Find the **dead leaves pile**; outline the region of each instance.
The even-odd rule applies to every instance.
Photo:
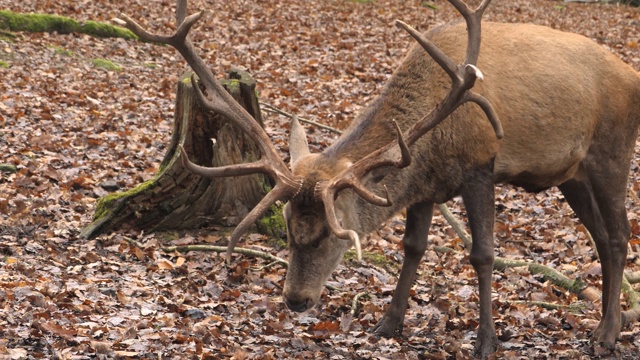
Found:
[[[402,339],[379,339],[369,333],[390,300],[402,254],[396,240],[402,236],[403,218],[397,218],[368,240],[364,251],[379,255],[368,265],[342,265],[328,283],[340,289],[324,291],[321,309],[300,316],[286,310],[280,298],[286,268],[260,260],[238,256],[232,269],[225,266],[221,256],[206,253],[164,254],[161,246],[224,241],[207,230],[189,233],[139,234],[124,231],[87,242],[77,238],[80,229],[89,222],[97,199],[116,188],[126,189],[154,176],[171,136],[175,82],[186,66],[170,48],[113,39],[94,39],[84,35],[18,34],[15,40],[0,37],[0,72],[0,163],[17,165],[18,172],[0,174],[0,357],[12,359],[43,358],[77,359],[100,358],[316,358],[347,359],[359,358],[438,359],[470,356],[477,324],[477,296],[475,275],[454,232],[439,215],[435,217],[431,243],[414,287]],[[435,1],[438,11],[421,5],[422,1],[313,1],[286,0],[282,1],[192,1],[190,10],[207,9],[212,13],[193,32],[193,40],[215,72],[221,74],[231,66],[246,67],[259,82],[260,101],[343,130],[362,107],[376,96],[411,44],[407,36],[392,25],[397,17],[423,30],[458,17],[444,1]],[[521,270],[514,269],[495,273],[495,316],[502,343],[500,358],[576,358],[593,356],[588,334],[597,324],[600,304],[584,303],[578,311],[566,307],[579,299]],[[567,205],[555,191],[533,195],[507,188],[498,190],[497,236],[500,256],[541,262],[599,287],[600,277],[597,258]],[[544,1],[493,1],[486,20],[513,22],[533,22],[583,34],[608,47],[636,69],[640,69],[640,12],[633,8]],[[124,11],[154,30],[163,31],[173,27],[173,1],[0,1],[0,8],[17,11],[50,13],[107,22]],[[630,184],[629,212],[634,229],[627,269],[638,272],[640,184],[635,156]],[[632,356],[640,351],[640,326],[624,330],[616,356]],[[267,116],[267,130],[278,146],[286,149],[286,118]],[[266,239],[252,234],[245,244],[286,258],[286,249],[268,247]],[[311,145],[319,149],[333,142],[332,134],[309,128]],[[94,59],[107,59],[123,67],[121,71],[99,67]],[[541,301],[561,305],[553,311],[531,306],[528,301]],[[464,211],[457,201],[449,205],[464,220]],[[435,246],[446,246],[457,251],[436,253]]]

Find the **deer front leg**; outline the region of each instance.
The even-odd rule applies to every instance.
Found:
[[[479,295],[480,301],[479,305],[480,315],[477,337],[474,349],[477,356],[484,359],[497,350],[498,342],[492,316],[492,303],[491,299],[492,283],[492,274],[494,262],[494,246],[493,233],[495,208],[494,199],[494,188],[491,173],[487,171],[472,177],[464,187],[462,195],[469,221],[473,242],[470,254],[470,261],[477,273],[479,286]]]
[[[405,257],[399,279],[390,305],[382,319],[378,322],[374,328],[374,332],[379,335],[387,337],[400,336],[402,332],[403,322],[407,307],[411,288],[420,262],[425,252],[427,245],[427,238],[433,212],[434,203],[419,203],[408,207],[405,234],[403,238],[403,244]]]

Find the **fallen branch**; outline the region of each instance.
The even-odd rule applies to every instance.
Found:
[[[578,312],[587,308],[587,307],[584,303],[580,302],[568,305],[564,304],[548,303],[550,302],[538,301],[514,300],[510,300],[509,303],[531,305],[529,306],[534,306],[550,310],[556,310],[560,309],[572,312]]]
[[[622,292],[626,294],[628,298],[628,302],[630,305],[628,310],[622,312],[622,317],[623,325],[629,324],[640,320],[640,297],[636,291],[635,291],[625,275],[623,276],[622,283]]]
[[[494,264],[494,269],[499,270],[503,270],[507,268],[526,267],[531,274],[537,274],[542,276],[553,284],[576,294],[581,298],[592,302],[601,298],[601,294],[599,290],[590,286],[580,279],[573,280],[564,275],[556,270],[544,265],[522,260],[513,260],[500,257],[495,257]],[[458,219],[452,214],[446,204],[438,204],[439,210],[463,242],[465,248],[469,253],[472,243],[472,239]]]
[[[470,251],[472,244],[472,239],[470,235],[466,231],[464,227],[456,217],[452,213],[446,204],[442,203],[437,205],[441,213],[463,242],[465,248]]]
[[[355,295],[352,301],[351,315],[354,316],[355,316],[358,307],[358,303],[360,299],[361,298],[370,296],[366,292],[362,292]]]
[[[200,244],[192,244],[194,245],[174,246],[168,247],[161,249],[165,252],[178,252],[183,253],[191,251],[201,251],[221,253],[225,253],[227,250],[227,246],[220,246]],[[287,260],[281,258],[262,251],[237,247],[232,251],[236,253],[259,258],[277,263],[287,267],[289,264]]]

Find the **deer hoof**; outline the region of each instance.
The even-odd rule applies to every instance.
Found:
[[[610,320],[610,318],[604,317],[600,322],[596,330],[594,331],[593,338],[596,342],[596,344],[610,350],[614,350],[615,348],[616,340],[619,336],[621,331],[621,325],[624,320],[622,317],[611,317],[615,320]]]
[[[594,339],[597,345],[601,346],[609,350],[614,350],[615,348],[616,339],[618,336],[619,332],[613,331],[609,331],[606,326],[602,326],[603,322],[602,321],[596,330],[595,329],[594,335]]]
[[[480,359],[484,359],[488,358],[491,354],[495,353],[498,347],[499,341],[494,331],[487,332],[483,331],[479,331],[477,336],[476,343],[474,347],[474,352],[476,357]]]
[[[374,326],[373,331],[376,335],[387,338],[400,337],[402,334],[403,328],[403,324],[401,323],[398,324],[397,321],[393,321],[385,315],[378,323]]]

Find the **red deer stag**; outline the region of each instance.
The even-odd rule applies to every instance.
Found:
[[[483,40],[480,46],[480,17],[490,1],[486,0],[473,12],[461,0],[449,0],[467,22],[442,25],[422,35],[404,23],[397,23],[421,44],[412,49],[387,84],[381,95],[367,107],[338,141],[320,154],[310,154],[303,129],[294,119],[290,136],[291,170],[281,159],[264,131],[226,93],[197,54],[186,34],[204,12],[185,17],[186,1],[178,1],[177,32],[169,38],[150,34],[126,16],[127,26],[145,40],[170,44],[180,52],[207,89],[207,95],[197,92],[205,107],[229,117],[260,143],[262,158],[254,163],[211,168],[194,165],[183,154],[183,162],[194,173],[209,177],[238,176],[261,172],[275,179],[276,185],[236,228],[229,243],[228,260],[241,235],[277,199],[289,200],[284,211],[288,229],[290,265],[284,287],[284,299],[289,308],[300,313],[316,305],[325,282],[351,245],[359,251],[359,237],[368,234],[400,209],[407,208],[406,232],[403,241],[406,258],[388,311],[375,327],[375,333],[390,337],[401,332],[410,289],[425,249],[434,205],[460,195],[467,210],[473,241],[470,258],[479,278],[480,318],[475,350],[481,358],[494,352],[498,344],[491,312],[491,284],[494,255],[494,183],[512,183],[532,192],[558,185],[563,195],[593,236],[602,264],[603,280],[602,319],[594,335],[597,341],[612,348],[623,324],[619,298],[630,230],[625,209],[627,176],[640,121],[640,76],[630,67],[592,41],[580,36],[529,24],[482,23]]]

